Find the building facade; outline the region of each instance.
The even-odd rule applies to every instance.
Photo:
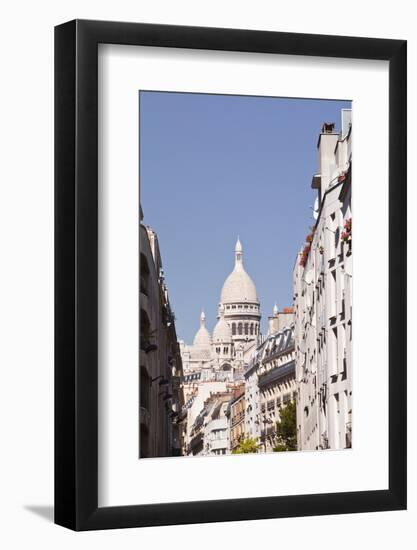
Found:
[[[270,334],[265,343],[261,360],[258,370],[258,379],[260,406],[260,418],[261,426],[260,439],[261,447],[264,452],[271,452],[278,442],[276,430],[276,426],[280,419],[281,410],[291,402],[296,400],[296,395],[294,339],[294,327],[292,323],[278,332]]]
[[[231,396],[229,391],[213,393],[205,400],[202,408],[190,428],[190,433],[189,442],[187,448],[187,454],[194,456],[218,456],[228,454],[230,450],[227,411]]]
[[[295,363],[294,342],[294,326],[291,322],[293,317],[291,313],[287,311],[284,319],[292,324],[277,332],[270,333],[257,349],[255,354],[245,373],[245,393],[246,401],[245,424],[245,437],[255,438],[260,446],[259,451],[264,452],[271,452],[277,443],[276,425],[280,418],[280,412],[288,403],[296,399]],[[278,317],[278,311],[274,309],[274,316]]]
[[[139,382],[139,457],[173,456],[180,455],[184,447],[185,427],[180,415],[184,405],[184,397],[181,382],[183,374],[181,356],[176,333],[174,316],[170,305],[167,287],[164,280],[161,257],[156,233],[150,228],[140,223],[140,257],[139,261],[140,281],[140,334],[139,367],[140,371]]]
[[[245,437],[245,387],[243,383],[239,389],[238,387],[236,397],[230,401],[228,410],[227,410],[230,445],[230,450],[232,453],[237,450],[241,442]]]
[[[275,304],[272,315],[268,317],[268,334],[277,333],[288,327],[292,324],[294,316],[294,307],[286,307],[281,311],[279,311],[277,305]]]
[[[317,191],[315,210],[316,222],[297,258],[293,276],[295,324],[295,348],[296,378],[298,389],[297,409],[298,439],[299,449],[339,449],[351,447],[352,437],[352,223],[351,200],[351,141],[352,137],[351,110],[343,110],[342,115],[341,133],[334,133],[334,124],[324,124],[318,142],[319,173],[313,176],[311,187]]]

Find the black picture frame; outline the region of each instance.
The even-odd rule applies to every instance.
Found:
[[[214,28],[205,28],[97,21],[74,20],[55,27],[55,523],[76,530],[86,530],[334,514],[406,509],[406,112],[406,41]],[[98,70],[98,45],[103,43],[312,56],[383,60],[389,61],[389,476],[389,488],[385,490],[269,497],[111,507],[98,507],[98,352],[97,347],[98,325]]]

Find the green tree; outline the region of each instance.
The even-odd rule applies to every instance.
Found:
[[[287,406],[282,409],[280,415],[280,421],[276,423],[277,442],[273,450],[274,452],[293,451],[297,450],[296,414],[296,403],[294,401],[287,404]]]
[[[259,447],[258,443],[256,438],[249,438],[245,439],[240,442],[238,447],[232,451],[232,454],[238,454],[255,453],[258,451]]]

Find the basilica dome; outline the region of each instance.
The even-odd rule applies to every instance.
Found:
[[[223,311],[220,312],[220,318],[217,323],[214,329],[213,334],[213,342],[232,342],[232,331],[230,326],[225,320],[223,315]]]
[[[227,278],[224,283],[221,293],[220,302],[223,304],[228,303],[251,302],[258,302],[257,293],[255,285],[250,277],[246,272],[243,266],[243,255],[242,246],[238,238],[235,249],[235,265],[234,269]]]
[[[194,346],[203,349],[210,349],[211,344],[211,340],[210,335],[205,325],[205,314],[203,310],[200,317],[200,327],[195,335],[193,343]]]

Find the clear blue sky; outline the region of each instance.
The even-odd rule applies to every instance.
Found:
[[[140,92],[140,156],[141,202],[144,214],[144,222],[157,231],[171,303],[176,316],[177,335],[190,344],[198,327],[201,308],[205,309],[208,327],[211,332],[216,322],[217,307],[223,282],[234,266],[234,247],[238,234],[243,244],[245,268],[255,283],[261,303],[263,332],[275,301],[280,308],[292,305],[292,272],[297,253],[313,223],[311,207],[316,196],[310,186],[312,176],[317,170],[317,138],[323,122],[335,122],[340,129],[340,109],[352,107],[349,101],[310,100],[154,92]]]

